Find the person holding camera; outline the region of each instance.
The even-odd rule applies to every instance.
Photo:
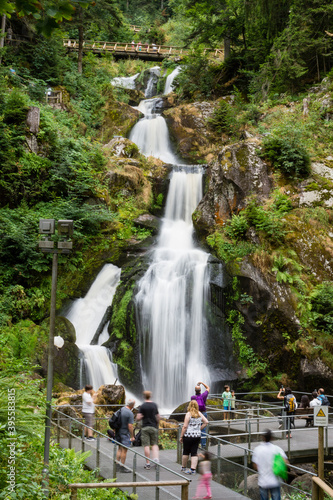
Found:
[[[291,389],[287,387],[284,389],[282,385],[277,396],[277,398],[284,401],[284,411],[287,417],[287,428],[291,429],[292,425],[295,429],[295,422],[294,424],[295,417],[294,417],[297,406],[296,398],[292,393]],[[287,431],[286,437],[292,438],[291,433]]]

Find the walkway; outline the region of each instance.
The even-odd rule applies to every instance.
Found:
[[[146,60],[159,61],[172,56],[180,59],[192,53],[191,50],[180,47],[169,46],[150,44],[136,44],[115,42],[97,41],[83,41],[83,51],[89,51],[95,53],[103,53],[110,52],[117,58],[131,57]],[[79,41],[72,39],[63,39],[63,46],[69,50],[78,51]],[[208,53],[213,57],[223,59],[223,49],[204,49],[203,53]]]
[[[173,480],[177,479],[172,473],[160,468],[158,472],[154,467],[148,471],[144,469],[144,459],[137,455],[136,460],[136,474],[130,473],[116,473],[117,481],[138,481]],[[100,475],[107,480],[113,478],[113,465],[112,460],[114,452],[114,444],[103,438],[100,441]],[[212,480],[212,492],[214,500],[247,500],[248,498]],[[163,465],[175,472],[180,474],[180,465],[176,463],[176,450],[164,450],[160,452],[160,460]],[[159,500],[168,500],[173,497],[179,497],[180,489],[175,486],[160,488]],[[86,460],[86,464],[93,469],[96,468],[96,441],[92,442],[84,441],[84,450],[92,450],[92,455]],[[155,500],[155,488],[148,488],[138,488],[136,492],[138,496],[139,500]],[[194,476],[190,476],[191,481],[189,489],[189,499],[195,496],[197,486],[200,476],[198,474]],[[79,451],[82,449],[82,442],[81,438],[72,438],[72,447]],[[126,464],[130,469],[134,469],[133,461],[134,457],[130,452],[127,456]],[[68,441],[66,438],[60,440],[61,447],[67,447]],[[143,448],[138,446],[135,450],[143,455]],[[185,475],[182,477],[188,480],[188,476]]]

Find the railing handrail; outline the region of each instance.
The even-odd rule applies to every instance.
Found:
[[[92,430],[92,431],[100,436],[104,437],[108,439],[110,437],[95,429],[90,427],[71,416],[67,415],[60,411],[56,409],[53,410],[61,414],[64,418],[69,419],[75,422],[81,426],[85,427]],[[185,478],[183,475],[167,467],[159,462],[157,462],[151,458],[148,460],[154,464],[183,479],[186,480],[190,481],[190,479]],[[112,439],[116,445],[120,445],[124,448],[125,448],[132,453],[137,455],[141,457],[142,458],[146,459],[145,455],[134,449],[126,446],[124,444],[120,443],[114,439]],[[52,417],[51,420],[55,420]]]

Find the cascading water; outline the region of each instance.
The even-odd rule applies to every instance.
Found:
[[[181,70],[182,69],[181,66],[177,66],[170,74],[166,79],[165,87],[164,90],[163,94],[166,95],[170,93],[173,89],[173,82],[174,80]]]
[[[180,165],[180,161],[172,151],[165,119],[157,113],[156,107],[159,99],[149,99],[141,102],[138,108],[146,115],[132,129],[130,139],[135,142],[144,154],[154,156],[174,165],[173,172],[171,176],[165,214],[157,247],[153,252],[151,265],[138,285],[139,289],[136,298],[137,321],[142,349],[141,358],[143,384],[145,388],[153,390],[155,399],[164,412],[173,409],[188,398],[198,380],[209,381],[209,373],[205,365],[205,344],[206,324],[204,308],[208,290],[207,261],[209,255],[194,246],[193,235],[192,214],[202,197],[202,168]]]
[[[97,276],[85,297],[75,300],[68,312],[66,316],[74,326],[76,331],[76,342],[82,354],[81,363],[81,386],[87,383],[91,384],[96,391],[102,384],[113,384],[117,376],[117,366],[113,364],[109,350],[101,345],[108,338],[107,327],[106,323],[98,341],[98,345],[91,345],[92,340],[102,320],[107,308],[111,304],[115,291],[120,279],[121,270],[117,267],[111,264],[106,264]]]
[[[156,112],[156,105],[162,100],[159,98],[158,98],[141,101],[137,109],[138,109],[144,114],[144,118],[139,120],[130,132],[129,139],[137,145],[142,153],[148,156],[153,156],[162,160],[167,163],[176,164],[180,162],[172,151],[167,126],[165,120],[161,115]]]
[[[198,380],[209,381],[209,374],[205,364],[205,350],[204,346],[206,327],[204,312],[204,304],[208,289],[207,262],[208,254],[195,247],[193,240],[193,229],[191,216],[202,196],[202,171],[184,166],[181,170],[174,170],[171,178],[165,216],[162,226],[157,247],[153,253],[151,266],[139,283],[139,290],[136,297],[138,323],[143,349],[142,353],[143,383],[145,387],[153,390],[155,398],[164,411],[172,409],[187,400]]]

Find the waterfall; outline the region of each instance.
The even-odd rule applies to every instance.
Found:
[[[130,137],[144,154],[154,156],[174,165],[172,172],[164,217],[157,245],[152,254],[152,261],[147,271],[138,284],[138,291],[135,298],[138,330],[140,336],[142,377],[144,388],[152,390],[160,408],[167,412],[188,399],[198,381],[210,382],[210,376],[205,364],[205,339],[207,328],[204,310],[209,286],[207,267],[208,254],[195,246],[193,238],[192,214],[202,197],[202,168],[197,166],[183,166],[172,151],[165,119],[156,112],[159,99],[150,99],[141,102],[138,108],[146,115],[133,127]]]
[[[195,247],[193,240],[193,230],[191,215],[202,197],[202,172],[198,170],[187,173],[188,166],[174,172],[171,178],[165,216],[157,246],[153,253],[151,265],[139,283],[139,290],[136,297],[138,323],[143,349],[142,353],[143,383],[145,388],[153,390],[155,399],[165,411],[172,409],[188,399],[198,381],[209,381],[209,374],[205,364],[205,346],[206,323],[204,313],[204,305],[208,290],[207,262],[208,254]]]
[[[92,385],[96,391],[102,384],[113,384],[117,376],[117,367],[112,362],[111,354],[107,348],[100,345],[108,339],[107,324],[106,324],[99,338],[98,345],[90,345],[95,333],[99,326],[107,308],[112,302],[113,297],[120,279],[121,270],[117,267],[111,264],[106,264],[99,273],[96,278],[85,297],[75,300],[68,312],[66,316],[75,327],[76,335],[76,342],[81,352],[81,386],[88,383]]]
[[[165,120],[161,115],[157,113],[156,106],[162,100],[159,98],[155,98],[141,101],[137,108],[144,114],[144,117],[139,120],[130,132],[129,139],[135,143],[139,148],[141,152],[147,156],[153,156],[162,160],[167,163],[176,164],[180,161],[172,151],[167,126]]]
[[[170,93],[173,89],[173,82],[176,76],[178,75],[182,68],[180,67],[182,66],[178,66],[171,72],[166,79],[165,86],[163,94],[166,95]]]
[[[113,86],[120,87],[127,89],[132,89],[132,90],[136,88],[135,81],[139,74],[140,73],[138,73],[133,76],[129,77],[116,77],[110,81]]]

